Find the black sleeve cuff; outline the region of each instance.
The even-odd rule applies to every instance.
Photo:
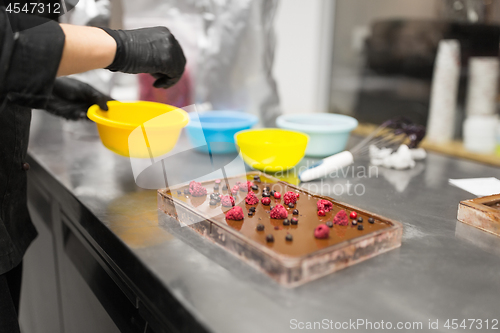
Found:
[[[10,23],[22,27],[18,30],[13,26],[14,30],[20,32],[14,33],[15,41],[6,78],[2,84],[3,85],[2,92],[6,94],[8,100],[12,103],[31,108],[44,108],[51,94],[54,81],[56,77],[63,51],[65,38],[64,33],[58,23],[39,17],[28,15],[19,16],[19,20]],[[22,26],[35,26],[24,30],[23,31]]]

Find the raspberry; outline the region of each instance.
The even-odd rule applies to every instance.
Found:
[[[338,225],[347,226],[349,222],[348,221],[348,217],[346,212],[344,211],[346,210],[340,210],[335,216],[333,220],[333,223]]]
[[[318,211],[321,210],[325,210],[323,211],[327,212],[331,211],[333,207],[333,203],[327,200],[320,199],[319,201],[318,199],[317,205]]]
[[[234,185],[231,191],[232,194],[237,194],[239,190],[239,185],[237,184],[235,185]]]
[[[271,210],[270,215],[270,217],[274,219],[285,219],[288,215],[288,213],[284,206],[280,204],[278,204]]]
[[[258,203],[259,201],[259,200],[256,195],[252,192],[250,191],[245,198],[245,200],[246,204],[250,205],[254,205]]]
[[[265,197],[261,199],[262,204],[265,205],[270,205],[270,199],[269,197]]]
[[[243,220],[244,218],[244,216],[242,208],[239,206],[235,206],[229,210],[226,214],[226,219],[231,220]]]
[[[250,191],[252,187],[254,184],[252,182],[248,181],[244,182],[239,182],[237,183],[240,191],[246,192]]]
[[[295,204],[297,200],[298,196],[298,194],[294,192],[290,191],[289,191],[285,193],[284,197],[284,201],[285,205],[289,205],[287,204],[291,203]]]
[[[329,228],[325,224],[321,224],[316,227],[314,231],[314,236],[319,239],[325,239],[329,237]]]
[[[196,197],[199,197],[207,194],[207,192],[206,188],[203,187],[200,182],[191,181],[189,185],[189,190],[190,194]]]
[[[225,207],[230,207],[234,206],[235,202],[235,201],[233,197],[229,195],[225,195],[221,197],[221,205]]]

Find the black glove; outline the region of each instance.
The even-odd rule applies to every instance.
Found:
[[[86,114],[89,107],[95,104],[99,105],[101,109],[107,111],[108,109],[106,102],[112,100],[112,98],[100,92],[91,86],[75,79],[64,77],[55,80],[53,91],[46,108],[47,111],[55,115],[63,117],[70,120],[86,119],[87,118]]]
[[[108,34],[114,38],[117,44],[117,50],[115,58],[113,62],[107,69],[131,74],[148,73],[157,79],[153,86],[157,88],[169,88],[179,81],[184,71],[186,61],[181,47],[176,39],[166,27],[155,27],[133,30],[115,30],[103,28]]]

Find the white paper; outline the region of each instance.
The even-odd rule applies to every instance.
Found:
[[[449,183],[473,194],[479,197],[491,195],[496,194],[500,194],[500,180],[493,177],[487,178],[481,178],[459,179],[449,179]]]

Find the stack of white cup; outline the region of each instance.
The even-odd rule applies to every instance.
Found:
[[[466,107],[466,118],[463,125],[463,129],[464,145],[467,150],[479,153],[494,153],[496,145],[496,134],[498,122],[498,117],[496,113],[496,104],[498,83],[499,65],[499,60],[495,57],[475,57],[470,59],[469,64],[469,77]]]

